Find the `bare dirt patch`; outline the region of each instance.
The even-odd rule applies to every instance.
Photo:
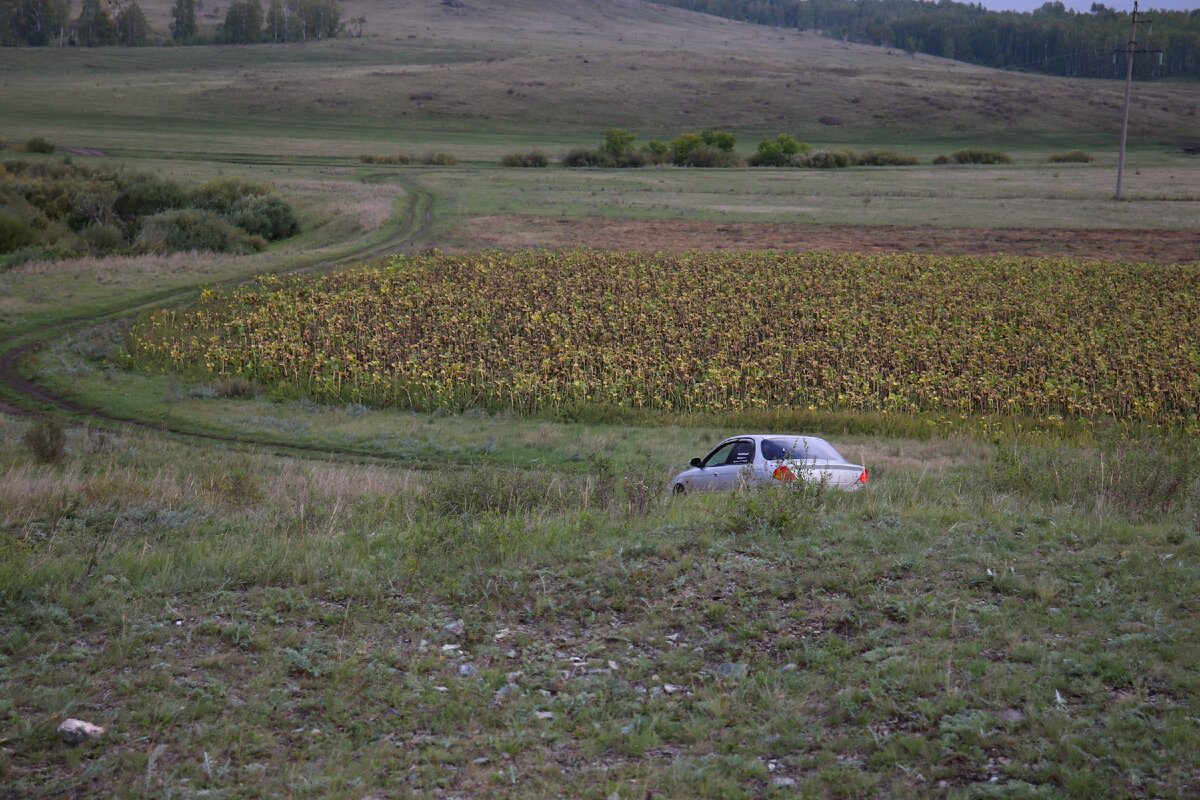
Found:
[[[1040,229],[1020,228],[953,228],[929,226],[876,226],[766,222],[721,222],[667,219],[568,218],[513,215],[489,215],[470,219],[450,236],[453,249],[520,248],[564,249],[577,247],[645,251],[726,250],[770,249],[799,251],[868,252],[915,252],[954,255],[1003,255],[1065,257],[1103,260],[1172,263],[1200,261],[1200,232],[1177,230]]]

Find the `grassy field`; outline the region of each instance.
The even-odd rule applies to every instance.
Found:
[[[253,256],[174,255],[22,264],[0,275],[0,343],[47,340],[19,373],[106,415],[67,428],[61,453],[52,446],[55,425],[0,414],[0,797],[588,797],[1192,798],[1200,794],[1200,583],[1200,458],[1195,437],[1092,420],[998,419],[944,426],[937,416],[773,409],[764,413],[529,416],[471,410],[415,413],[269,394],[231,398],[206,380],[123,371],[118,353],[134,305],[190,302],[202,288],[295,269],[324,269],[381,252],[537,245],[686,250],[691,233],[753,249],[780,240],[780,226],[897,226],[873,237],[848,227],[837,249],[888,239],[938,244],[928,228],[1063,232],[1053,253],[1071,255],[1076,231],[1107,239],[1104,257],[1122,261],[1121,244],[1173,236],[1169,255],[1130,245],[1129,252],[1159,263],[1191,260],[1185,240],[1200,218],[1200,160],[1178,149],[1194,139],[1200,92],[1193,84],[1137,86],[1125,202],[1112,201],[1121,86],[1011,74],[724,21],[628,0],[347,3],[345,16],[368,16],[364,37],[285,47],[0,50],[3,158],[43,158],[11,149],[30,135],[108,155],[69,157],[96,166],[153,171],[192,186],[222,176],[269,182],[301,211],[304,233]],[[1009,151],[1011,166],[804,170],[500,170],[501,154],[596,145],[611,124],[657,139],[713,125],[735,130],[743,156],[764,136],[788,130],[820,147],[895,148],[923,159],[969,145]],[[668,478],[727,434],[776,425],[820,431],[872,474],[867,491],[751,493],[666,501]],[[359,154],[453,152],[457,167],[362,165]],[[99,741],[76,747],[60,743],[54,728],[69,716],[107,727]],[[1046,165],[1047,155],[1082,146],[1098,157],[1094,164]],[[165,38],[169,2],[146,0],[151,26]],[[45,323],[108,315],[117,319],[45,329]],[[206,4],[202,26],[211,31],[220,13]],[[56,411],[69,424],[89,415]]]

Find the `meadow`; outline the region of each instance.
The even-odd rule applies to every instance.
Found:
[[[1200,216],[1200,161],[1179,149],[1193,140],[1200,94],[1189,84],[1138,85],[1125,201],[1112,201],[1120,86],[1003,73],[622,1],[345,4],[368,17],[364,37],[309,45],[0,51],[3,156],[153,172],[192,188],[217,178],[268,184],[297,209],[303,232],[250,255],[190,253],[27,262],[0,274],[0,343],[4,353],[42,342],[18,362],[4,364],[0,403],[0,797],[945,797],[945,798],[1192,798],[1200,792],[1200,454],[1195,425],[1195,258],[1188,246]],[[1006,408],[940,407],[915,393],[893,408],[765,394],[761,407],[634,408],[583,394],[569,402],[469,402],[471,391],[431,390],[425,402],[395,408],[388,399],[156,359],[136,365],[125,345],[131,326],[147,343],[175,341],[151,320],[217,329],[253,313],[252,293],[282,321],[299,310],[298,294],[330,319],[345,317],[333,291],[388,317],[380,286],[426,301],[408,309],[463,326],[440,346],[469,344],[465,331],[509,324],[489,295],[532,303],[539,285],[559,315],[619,297],[630,313],[599,344],[642,342],[670,326],[703,332],[707,304],[750,278],[731,274],[744,260],[760,282],[851,264],[881,286],[860,292],[866,316],[911,346],[921,327],[864,302],[885,287],[911,289],[916,305],[951,332],[946,347],[969,353],[968,343],[1022,333],[1014,297],[1048,307],[1032,315],[1063,352],[1026,340],[1048,370],[1035,401]],[[919,166],[825,171],[659,168],[640,170],[501,169],[505,153],[595,146],[613,124],[643,139],[717,126],[733,129],[746,156],[760,139],[786,130],[820,147],[891,148],[918,155]],[[817,490],[667,499],[668,479],[724,436],[776,427],[821,433],[868,467],[866,492],[834,495]],[[668,319],[663,300],[687,285],[662,279],[672,264],[721,278],[698,286],[685,320]],[[1008,151],[1013,163],[978,167],[932,167],[933,156],[969,145]],[[1068,364],[1133,382],[1075,391],[1048,373]],[[650,348],[625,348],[622,358],[643,358],[644,401],[671,393]],[[78,747],[59,742],[54,728],[67,716],[107,728],[101,739]],[[361,164],[359,155],[454,153],[457,165]],[[61,148],[86,148],[106,155],[13,152],[13,145],[43,135]],[[838,230],[837,254],[806,254],[813,230]],[[1046,164],[1050,154],[1083,147],[1098,159],[1086,164]],[[385,332],[362,315],[346,352]],[[613,292],[590,293],[589,265],[604,264]],[[143,3],[154,30],[165,32],[169,3]],[[986,290],[1005,309],[1007,329],[971,293]],[[502,330],[543,347],[552,329]],[[8,378],[27,379],[59,400],[30,397]],[[489,313],[469,315],[455,305],[467,292]],[[968,229],[993,255],[965,256]],[[433,341],[418,345],[432,370],[443,368]],[[948,298],[960,322],[937,318]]]

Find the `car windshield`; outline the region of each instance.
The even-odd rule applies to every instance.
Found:
[[[833,447],[823,440],[803,437],[794,438],[773,438],[761,440],[761,450],[763,458],[768,461],[792,460],[797,461],[807,460],[836,461],[841,462],[845,460]]]

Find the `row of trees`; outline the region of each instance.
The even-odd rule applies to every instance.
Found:
[[[138,46],[150,43],[151,33],[142,9],[133,0],[81,0],[79,16],[71,20],[70,0],[0,0],[0,45],[43,46],[55,43],[67,43],[90,47],[114,45]],[[182,44],[195,44],[210,41],[223,43],[296,42],[334,37],[345,30],[348,23],[360,37],[365,16],[343,22],[338,0],[271,0],[265,13],[260,0],[234,0],[227,8],[224,20],[212,37],[204,38],[196,19],[201,0],[175,0],[171,10],[170,34],[173,41]]]
[[[1130,15],[1094,2],[1089,13],[1070,11],[1060,2],[1048,2],[1034,12],[991,11],[978,4],[916,0],[654,0],[660,3],[724,17],[778,27],[812,30],[834,38],[892,47],[999,68],[1016,68],[1062,76],[1116,78],[1125,77],[1125,57],[1114,57],[1114,51],[1124,47],[1130,35]],[[1162,51],[1162,60],[1145,55],[1134,76],[1200,79],[1200,11],[1154,11],[1144,17],[1153,21],[1153,35],[1144,27],[1139,30],[1139,41],[1145,37],[1149,47]]]

